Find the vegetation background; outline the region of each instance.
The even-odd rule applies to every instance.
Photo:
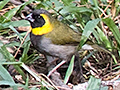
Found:
[[[23,19],[33,10],[43,8],[47,10],[55,17],[62,22],[65,23],[75,30],[81,33],[81,40],[79,45],[80,51],[80,57],[82,62],[83,68],[83,72],[86,82],[88,81],[85,90],[111,90],[108,88],[113,88],[113,83],[117,80],[119,83],[120,71],[120,34],[119,30],[120,28],[120,0],[40,0],[16,0],[18,1],[12,0],[2,0],[0,3],[0,85],[1,89],[8,89],[12,88],[14,90],[20,89],[31,90],[35,90],[39,89],[44,90],[53,90],[54,85],[50,83],[45,75],[47,73],[45,68],[43,68],[45,65],[44,61],[44,57],[35,50],[33,48],[31,45],[30,39],[28,34],[30,23]],[[81,50],[81,47],[85,44],[88,39],[93,42],[92,46],[97,49],[93,50]],[[71,62],[68,69],[71,73],[66,73],[64,81],[65,83],[69,82],[69,78],[72,72],[73,68],[73,62]],[[40,68],[45,73],[38,74],[38,72],[34,71],[35,67],[40,71]],[[112,84],[110,83],[102,85],[103,81],[108,81],[111,80]],[[96,45],[100,47],[98,49]]]

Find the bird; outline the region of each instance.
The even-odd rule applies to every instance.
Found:
[[[71,55],[75,54],[77,51],[77,46],[80,41],[81,37],[81,34],[77,32],[76,32],[73,30],[68,26],[59,21],[51,16],[49,12],[43,9],[38,9],[40,10],[35,10],[29,15],[28,15],[26,19],[30,22],[31,26],[31,28],[30,39],[34,47],[40,52],[46,55],[50,56],[57,57],[64,60],[68,60]]]
[[[80,42],[81,38],[81,33],[77,32],[72,29],[67,25],[59,21],[50,14],[47,10],[42,9],[38,9],[36,10],[35,10],[26,17],[25,19],[29,21],[31,26],[30,38],[31,42],[37,51],[41,52],[40,53],[44,54],[48,62],[49,63],[53,62],[55,58],[58,58],[64,61],[64,63],[70,61],[73,55],[75,55],[75,59],[79,61],[79,66],[80,72],[79,74],[81,75],[80,78],[81,79],[83,80],[82,82],[84,82],[83,76],[81,62],[79,57],[78,46]],[[94,48],[99,51],[102,51],[108,53],[112,54],[110,52],[103,48],[98,46],[99,45],[92,45],[92,48]]]
[[[59,21],[50,14],[47,10],[42,9],[38,9],[36,10],[35,10],[26,17],[26,21],[27,19],[30,23],[31,27],[30,38],[31,42],[36,50],[41,53],[44,54],[49,63],[50,63],[56,58],[58,58],[66,62],[70,61],[73,55],[75,55],[75,58],[80,61],[79,59],[78,46],[79,43],[81,38],[81,34],[80,33],[75,31],[69,27],[69,26],[65,24],[60,21]],[[80,65],[80,72],[82,75],[81,63]]]

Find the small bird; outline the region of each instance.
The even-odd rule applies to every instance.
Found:
[[[66,62],[71,60],[71,58],[74,54],[75,56],[75,58],[79,60],[79,55],[77,49],[79,43],[81,38],[81,34],[77,32],[76,32],[70,28],[70,27],[54,18],[55,17],[51,16],[49,12],[43,9],[38,9],[40,10],[35,10],[30,14],[26,17],[26,21],[27,20],[30,22],[31,26],[30,39],[33,45],[40,53],[44,54],[49,63],[53,61],[55,59],[53,58],[58,58]],[[81,69],[80,71],[82,71]],[[80,66],[81,68],[81,65]]]
[[[49,12],[43,9],[38,9],[40,10],[35,10],[30,14],[26,17],[26,21],[27,20],[30,22],[31,26],[30,39],[33,45],[40,53],[44,54],[49,63],[50,63],[56,58],[58,58],[66,62],[71,60],[72,56],[75,55],[75,59],[79,61],[79,65],[80,73],[78,73],[82,76],[78,77],[83,80],[81,64],[78,51],[78,46],[81,39],[81,34],[77,32],[76,32],[67,25],[59,21],[52,16],[51,16]],[[94,44],[92,47],[93,48],[99,51],[104,51],[102,52],[111,53],[105,49]],[[90,45],[91,47],[91,42]]]
[[[31,25],[31,29],[30,38],[33,45],[37,50],[45,55],[55,57],[57,57],[64,60],[68,60],[73,55],[77,52],[77,46],[80,41],[81,36],[80,33],[76,32],[66,25],[56,19],[51,16],[49,12],[43,9],[39,9],[41,10],[35,10],[30,14],[28,15],[26,19],[30,22]]]

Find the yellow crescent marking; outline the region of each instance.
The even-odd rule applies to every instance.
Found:
[[[41,27],[32,28],[32,33],[36,35],[41,35],[46,34],[52,31],[53,28],[51,24],[48,16],[44,14],[40,14],[40,16],[42,16],[44,18],[45,22],[45,24]]]

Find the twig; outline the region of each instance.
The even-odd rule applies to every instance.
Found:
[[[55,86],[53,82],[45,75],[43,74],[39,74],[45,77],[52,85],[55,89],[56,88],[56,90],[59,90],[58,87]]]
[[[114,0],[110,1],[112,2],[109,2],[109,5],[108,4],[104,11],[105,12],[101,14],[100,17],[104,16],[103,15],[104,13],[105,15],[105,13],[109,7],[109,6]]]
[[[14,59],[16,57],[20,49],[26,38],[30,32],[30,30],[28,31],[27,32],[24,38],[23,37],[23,41],[21,43],[14,56]]]

